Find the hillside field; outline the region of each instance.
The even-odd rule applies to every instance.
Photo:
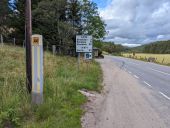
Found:
[[[142,60],[140,59],[145,60],[143,59],[151,57],[156,58],[156,62],[162,64],[166,65],[170,65],[170,54],[150,54],[140,53],[136,53],[135,55],[135,59],[137,59]],[[125,57],[133,56],[133,54],[131,53],[123,53],[122,55]]]
[[[13,128],[76,128],[81,128],[81,123],[80,119],[83,113],[84,113],[81,107],[87,100],[86,97],[79,93],[78,90],[85,89],[99,91],[101,87],[100,85],[102,78],[102,72],[100,67],[98,63],[94,61],[88,65],[88,67],[86,63],[81,62],[80,69],[78,72],[77,68],[77,62],[76,58],[64,56],[55,56],[48,52],[45,52],[44,59],[44,103],[39,106],[35,106],[31,105],[31,101],[30,94],[27,93],[25,82],[25,56],[23,48],[18,47],[6,46],[0,46],[0,127]]]

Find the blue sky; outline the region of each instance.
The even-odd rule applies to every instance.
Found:
[[[162,40],[170,40],[170,0],[91,0],[96,3],[98,4],[99,10],[100,15],[107,25],[106,29],[109,33],[106,37],[106,41],[112,41],[118,43],[120,43],[127,46],[137,46],[139,45],[157,41]]]
[[[99,8],[103,8],[107,6],[107,2],[106,1],[108,0],[91,0],[96,3],[97,3],[97,4]]]

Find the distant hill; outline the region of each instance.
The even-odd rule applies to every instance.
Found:
[[[142,53],[144,49],[145,45],[140,45],[142,46],[139,46],[131,48],[130,49],[129,51],[132,52]]]
[[[161,54],[170,54],[170,40],[166,41],[159,41],[144,45],[137,47],[133,48],[132,47],[130,51],[142,53],[146,53]]]

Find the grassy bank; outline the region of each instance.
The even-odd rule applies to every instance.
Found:
[[[100,83],[102,76],[101,70],[99,64],[95,62],[87,66],[85,63],[81,63],[80,70],[81,71],[77,72],[77,65],[76,58],[66,57],[54,56],[49,53],[45,53],[44,62],[44,103],[40,106],[34,106],[30,104],[30,95],[26,94],[25,75],[25,58],[24,51],[22,48],[6,46],[2,47],[0,45],[0,127],[5,127],[38,128],[81,128],[81,124],[80,119],[84,111],[81,109],[81,105],[86,102],[86,98],[77,91],[83,88],[91,90],[100,90]]]
[[[145,60],[145,58],[149,59],[147,58],[151,57],[156,59],[156,63],[162,64],[165,65],[170,65],[170,54],[148,54],[140,53],[136,53],[135,55],[135,59],[144,60]],[[133,56],[133,54],[131,53],[123,53],[122,55],[125,57]]]

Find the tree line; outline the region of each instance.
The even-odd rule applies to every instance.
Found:
[[[160,41],[146,45],[144,47],[143,52],[146,53],[161,54],[170,54],[170,40],[168,41]]]
[[[102,50],[102,51],[109,52],[107,53],[118,55],[122,52],[124,52],[128,50],[130,48],[125,47],[120,44],[116,44],[113,42],[109,42],[99,41],[95,41],[94,46]]]
[[[129,53],[130,52],[132,52],[145,53],[160,54],[170,54],[170,40],[166,41],[159,41],[148,44],[147,44],[137,47],[130,49]]]
[[[52,45],[56,45],[61,51],[61,52],[65,53],[69,50],[75,51],[75,39],[76,35],[81,34],[92,35],[95,40],[100,40],[104,37],[106,33],[105,28],[106,25],[99,15],[98,11],[97,4],[89,0],[32,0],[32,18],[33,30],[33,34],[39,34],[43,35],[44,42],[44,46],[47,47]],[[16,38],[17,44],[21,45],[25,37],[24,32],[25,34],[25,0],[0,0],[0,35],[2,35],[6,38]]]

